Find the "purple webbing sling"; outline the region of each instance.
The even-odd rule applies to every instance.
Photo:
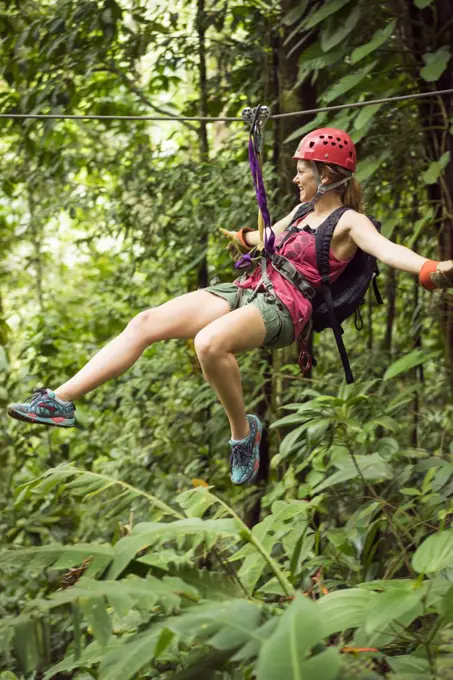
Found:
[[[264,220],[264,250],[272,254],[275,250],[275,235],[271,228],[271,220],[267,205],[267,198],[260,164],[256,152],[253,137],[251,134],[248,147],[248,152],[249,162],[254,184],[258,205]],[[244,254],[235,265],[235,268],[240,269],[248,266],[253,262],[249,254]]]

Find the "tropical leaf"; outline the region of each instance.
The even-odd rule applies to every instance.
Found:
[[[294,501],[290,502],[278,501],[272,505],[272,513],[252,529],[252,536],[257,539],[267,553],[271,554],[276,544],[283,541],[285,536],[293,530],[293,521],[302,515],[306,516],[310,508],[309,504],[303,501]],[[238,573],[238,578],[249,592],[253,591],[265,568],[268,563],[262,553],[255,550],[251,552],[248,545],[246,548],[233,555],[230,561],[236,561],[245,555],[244,561]]]
[[[140,634],[134,636],[133,639],[118,647],[108,652],[103,658],[99,668],[99,680],[128,680],[136,675],[144,666],[152,661],[155,657],[155,653],[161,636],[163,632],[161,627],[156,626]]]
[[[438,572],[453,565],[453,528],[448,530],[439,532],[427,538],[417,549],[412,558],[412,566],[417,573],[429,573]]]
[[[85,543],[64,546],[58,543],[50,545],[24,549],[4,551],[0,555],[0,568],[17,570],[18,566],[25,567],[31,572],[40,571],[45,568],[51,566],[55,569],[68,569],[80,565],[85,559],[90,558],[91,560],[86,572],[87,575],[95,575],[105,569],[111,562],[114,556],[113,548],[108,544]]]
[[[217,502],[216,498],[205,490],[205,487],[201,486],[196,488],[185,491],[179,495],[176,499],[178,503],[184,510],[187,517],[202,517],[211,506]]]
[[[385,219],[382,225],[381,230],[382,235],[386,237],[387,239],[391,239],[395,228],[400,222],[400,218],[397,216],[392,216],[394,217],[389,217]]]
[[[381,165],[386,159],[388,155],[385,151],[377,157],[375,156],[371,156],[362,161],[358,162],[356,177],[359,182],[363,182],[367,180],[378,170]]]
[[[421,69],[420,74],[423,79],[428,82],[436,81],[439,79],[446,69],[451,57],[450,47],[446,45],[440,48],[434,53],[427,53],[423,55],[423,59],[426,65]]]
[[[18,487],[16,494],[16,505],[18,506],[26,501],[31,494],[39,496],[45,494],[52,488],[59,485],[70,490],[72,494],[82,496],[87,499],[116,486],[120,487],[122,496],[125,493],[129,495],[131,500],[136,497],[144,498],[165,515],[182,518],[182,515],[154,496],[146,492],[136,488],[127,483],[104,474],[79,469],[70,464],[63,464],[55,468],[50,468],[40,477]]]
[[[338,22],[335,17],[329,24],[329,28],[321,32],[321,46],[323,51],[327,52],[340,43],[353,31],[359,20],[362,14],[362,8],[357,4],[344,22]]]
[[[281,618],[275,631],[262,647],[258,658],[257,675],[261,680],[275,680],[275,678],[285,678],[285,680],[320,680],[333,680],[339,670],[340,662],[338,650],[331,648],[308,659],[309,651],[324,637],[325,631],[321,615],[315,603],[299,595],[286,610]]]
[[[99,643],[101,647],[105,647],[109,641],[112,634],[112,626],[111,619],[108,613],[103,596],[95,596],[93,597],[81,597],[78,601],[80,607],[84,615],[92,629],[95,638]]]
[[[396,25],[396,20],[393,20],[385,27],[376,31],[370,41],[359,47],[355,48],[351,55],[351,64],[355,64],[359,61],[373,52],[387,42],[394,30]]]
[[[378,104],[374,105],[363,107],[357,116],[354,120],[354,129],[359,130],[364,127],[368,125],[370,121],[374,118],[377,112],[382,108],[382,104]]]
[[[127,566],[135,557],[137,553],[165,541],[175,540],[182,537],[190,535],[198,537],[202,540],[209,539],[213,545],[221,537],[239,540],[239,528],[235,519],[204,520],[196,517],[167,523],[147,522],[137,524],[134,528],[132,534],[121,539],[115,544],[113,560],[108,575],[109,579],[116,579]]]
[[[399,359],[388,367],[383,377],[384,382],[385,381],[389,380],[405,372],[434,358],[439,354],[437,352],[431,352],[421,349],[416,349]]]
[[[432,162],[422,176],[423,181],[427,184],[432,184],[436,183],[443,171],[450,161],[450,152],[448,151],[441,156],[441,158],[437,161]]]
[[[297,22],[303,15],[305,12],[308,4],[308,0],[301,0],[295,7],[285,14],[282,20],[282,23],[287,26],[290,26]]]
[[[343,7],[348,4],[352,0],[332,0],[327,3],[323,3],[321,7],[312,14],[304,24],[305,28],[309,29],[315,26],[333,14],[339,11]]]
[[[392,474],[391,470],[387,463],[377,453],[366,456],[359,455],[354,457],[356,462],[352,459],[341,461],[341,470],[328,477],[315,487],[312,492],[316,494],[339,483],[363,476],[367,480],[381,480],[391,478]]]
[[[355,72],[343,77],[328,90],[324,92],[321,96],[322,101],[328,104],[352,89],[365,79],[371,71],[375,68],[377,61],[376,60]]]
[[[430,665],[429,660],[418,656],[406,655],[401,655],[397,656],[390,656],[386,657],[389,664],[398,674],[405,674],[401,676],[402,680],[406,678],[409,679],[416,680],[415,674],[420,674],[424,679],[430,671]]]
[[[365,625],[365,630],[368,634],[378,630],[383,630],[392,621],[400,619],[405,613],[411,611],[420,603],[425,591],[421,588],[414,588],[408,583],[405,588],[393,588],[377,596],[373,605],[366,618]]]
[[[364,625],[366,618],[373,603],[378,597],[376,593],[365,591],[358,588],[350,588],[350,589],[335,591],[321,598],[317,603],[319,609],[324,623],[325,635],[329,636],[338,632],[344,631],[350,628],[357,628]]]
[[[173,631],[186,643],[191,640],[202,641],[219,650],[237,649],[242,646],[248,644],[255,634],[255,630],[260,626],[262,616],[261,607],[251,602],[236,599],[229,602],[227,601],[220,604],[217,602],[198,605],[182,616],[173,618],[167,625]]]

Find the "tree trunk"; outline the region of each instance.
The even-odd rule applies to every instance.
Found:
[[[435,52],[443,46],[450,46],[453,42],[453,5],[450,0],[436,0],[433,5],[419,10],[411,0],[403,0],[405,19],[403,28],[405,41],[412,54],[412,58],[420,69],[424,66],[423,54]],[[426,156],[430,160],[438,160],[445,152],[450,152],[450,158],[453,158],[453,136],[451,132],[451,119],[453,115],[453,95],[449,94],[422,101],[420,105],[421,123],[424,134]],[[453,163],[451,159],[438,182],[427,186],[428,197],[435,207],[434,217],[438,236],[438,256],[440,260],[453,259]],[[453,307],[451,295],[446,294],[443,299],[442,319],[450,384],[453,393]],[[429,89],[453,89],[453,70],[448,66],[437,81],[429,85],[419,76],[416,88],[421,91]]]
[[[199,115],[204,117],[208,115],[207,75],[206,62],[206,46],[205,41],[206,25],[205,0],[197,0],[197,9],[196,24],[199,47],[199,76],[200,100]],[[207,133],[207,123],[201,120],[199,131],[199,149],[201,164],[209,163],[209,147]],[[197,288],[205,288],[208,284],[208,265],[206,254],[202,259],[197,270]],[[208,246],[208,230],[206,221],[203,225],[200,237],[200,247],[206,251]]]
[[[316,89],[308,80],[298,86],[299,76],[299,58],[304,50],[316,41],[317,37],[316,32],[308,38],[303,32],[297,31],[294,36],[290,39],[291,34],[294,33],[294,26],[282,25],[278,47],[278,88],[277,97],[279,113],[286,113],[306,109],[315,108],[317,104]],[[292,182],[295,172],[295,168],[292,154],[297,143],[296,140],[285,144],[285,139],[299,128],[309,122],[315,116],[280,118],[275,122],[276,128],[275,135],[281,150],[278,169],[280,181],[278,196],[282,200],[291,194],[296,195]],[[280,5],[283,17],[300,5],[301,0],[281,0]],[[306,12],[308,12],[315,3],[311,0],[308,5]]]

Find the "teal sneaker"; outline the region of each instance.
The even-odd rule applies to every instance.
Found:
[[[260,444],[262,433],[262,425],[258,417],[254,415],[246,415],[247,419],[250,425],[250,434],[244,440],[230,440],[232,451],[230,459],[230,465],[231,471],[230,478],[233,483],[237,485],[242,485],[253,482],[257,475],[259,469],[260,459]]]
[[[32,395],[26,399],[24,403],[13,403],[7,406],[8,415],[16,419],[30,423],[37,423],[66,428],[75,426],[75,405],[71,402],[66,402],[57,398],[55,393],[46,388],[33,389]]]

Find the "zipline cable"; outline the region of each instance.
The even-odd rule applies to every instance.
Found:
[[[218,117],[174,116],[121,115],[88,115],[56,114],[31,114],[9,113],[0,113],[0,119],[22,119],[53,120],[57,119],[66,120],[94,120],[105,121],[109,120],[130,121],[178,121],[223,122],[242,121],[242,117]],[[314,114],[351,108],[358,108],[373,105],[440,95],[453,93],[453,89],[444,89],[435,91],[385,98],[353,103],[323,107],[294,112],[271,115],[269,119],[277,119]]]

